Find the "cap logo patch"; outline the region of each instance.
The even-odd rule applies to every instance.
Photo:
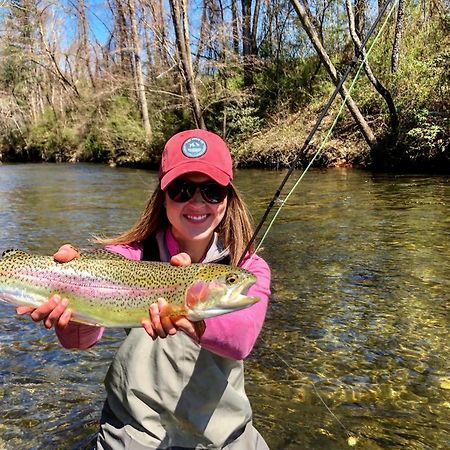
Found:
[[[182,152],[186,157],[193,158],[197,158],[205,154],[207,150],[207,144],[203,139],[195,137],[191,137],[184,142],[182,146]]]

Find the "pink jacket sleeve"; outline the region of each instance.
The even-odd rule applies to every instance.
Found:
[[[259,297],[260,301],[248,308],[228,314],[210,318],[205,320],[206,329],[200,341],[201,346],[221,356],[237,360],[243,359],[247,357],[251,351],[262,328],[264,321],[268,305],[268,298],[270,294],[270,269],[266,262],[260,257],[254,256],[244,261],[242,267],[250,271],[256,275],[258,281],[248,290],[248,295]]]
[[[97,343],[101,338],[105,329],[104,328],[70,322],[65,329],[57,328],[55,330],[56,334],[62,346],[69,349],[77,348],[78,349],[88,349]]]
[[[104,327],[99,327],[69,322],[68,326],[64,329],[58,328],[55,329],[57,337],[63,347],[71,349],[75,348],[80,349],[87,349],[95,345],[101,338],[104,331]],[[139,245],[115,245],[111,246],[107,246],[106,249],[112,252],[118,253],[130,259],[140,259],[140,255],[141,251]]]

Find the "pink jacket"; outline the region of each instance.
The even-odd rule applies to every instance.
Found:
[[[266,262],[261,258],[255,255],[253,257],[247,256],[240,266],[255,274],[258,280],[249,290],[247,295],[259,297],[260,301],[248,308],[228,314],[205,319],[206,329],[200,341],[200,346],[221,356],[237,360],[246,358],[251,351],[260,332],[265,318],[270,292],[270,269]],[[63,347],[85,349],[90,348],[98,342],[103,334],[104,328],[70,322],[65,329],[56,329],[56,333]],[[133,260],[141,260],[142,249],[139,244],[109,246],[107,249]],[[166,242],[171,256],[180,252],[174,240],[169,237]]]

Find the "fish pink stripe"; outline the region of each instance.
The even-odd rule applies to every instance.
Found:
[[[66,292],[70,292],[83,297],[94,299],[133,297],[162,296],[176,290],[175,286],[168,286],[153,288],[132,287],[106,281],[99,282],[97,279],[90,279],[84,276],[84,284],[80,284],[81,280],[77,280],[76,277],[64,274],[56,274],[50,271],[46,272],[45,271],[39,272],[34,269],[32,272],[25,270],[13,273],[4,273],[7,275],[19,278],[26,282],[32,283],[43,287],[47,287],[53,290],[62,290]]]

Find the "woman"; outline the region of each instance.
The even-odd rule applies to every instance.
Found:
[[[97,449],[222,449],[235,450],[268,449],[267,445],[251,423],[252,411],[244,389],[243,359],[250,353],[263,324],[270,292],[270,269],[259,256],[247,254],[241,266],[257,275],[257,282],[250,289],[248,295],[260,297],[260,301],[249,308],[204,320],[205,331],[199,339],[192,324],[186,317],[159,317],[166,301],[162,299],[150,306],[149,317],[142,321],[143,327],[127,330],[127,336],[114,359],[105,380],[107,394],[97,444]],[[167,142],[162,157],[159,175],[160,183],[150,199],[141,217],[129,231],[114,239],[102,241],[109,250],[133,259],[169,261],[174,265],[186,265],[192,262],[237,264],[252,231],[245,206],[231,181],[233,176],[231,155],[224,141],[213,133],[202,130],[189,130],[175,135]],[[36,310],[19,306],[18,313],[31,313],[32,320],[43,321],[47,328],[55,327],[60,342],[67,348],[90,348],[101,338],[104,329],[70,322],[71,313],[67,300],[54,296]],[[55,259],[63,263],[78,256],[75,248],[65,245],[55,255]]]

